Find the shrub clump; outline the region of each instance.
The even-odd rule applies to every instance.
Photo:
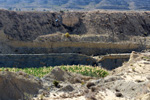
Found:
[[[56,87],[60,87],[59,82],[59,81],[54,80],[53,83],[54,86]]]
[[[66,38],[69,38],[70,36],[71,35],[67,32],[65,35]]]

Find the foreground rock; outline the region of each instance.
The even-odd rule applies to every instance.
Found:
[[[5,100],[14,100],[32,97],[32,95],[37,94],[37,97],[32,98],[35,100],[149,100],[150,98],[150,54],[149,52],[145,53],[140,53],[132,52],[130,58],[129,62],[124,63],[124,65],[111,71],[110,70],[110,75],[104,78],[94,78],[77,74],[62,70],[60,68],[56,67],[52,70],[53,71],[41,79],[38,79],[34,77],[21,72],[15,73],[8,72],[8,71],[0,73],[0,99]]]
[[[17,73],[10,72],[6,71],[7,72],[0,72],[0,100],[25,100],[23,99],[27,100],[34,96],[33,95],[37,94],[39,89],[43,87],[42,86],[39,81],[38,81],[33,77],[30,76],[26,74],[21,72]]]
[[[59,80],[60,87],[55,87],[51,85],[52,88],[48,97],[42,97],[46,100],[95,100],[149,100],[150,98],[150,79],[149,75],[150,69],[149,64],[150,66],[150,53],[139,53],[133,52],[131,55],[129,62],[124,63],[124,65],[110,72],[110,75],[104,78],[97,79],[91,78],[85,81],[85,80],[80,77],[76,75],[74,76],[73,74],[66,71],[63,71],[58,68],[54,69],[50,75],[45,76],[45,83],[49,81],[48,80],[48,79]],[[81,81],[76,82],[70,81],[73,77]],[[40,98],[41,94],[37,97]],[[52,80],[48,82],[52,83]],[[85,76],[79,75],[83,77]],[[34,98],[38,100],[40,99]],[[58,74],[62,73],[61,74],[61,75]]]

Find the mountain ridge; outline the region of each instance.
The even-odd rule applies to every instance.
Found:
[[[43,11],[50,10],[71,10],[69,9],[78,10],[85,10],[102,9],[106,9],[123,10],[150,10],[150,0],[117,0],[84,0],[51,0],[0,0],[0,8],[2,8],[12,10],[45,10]]]

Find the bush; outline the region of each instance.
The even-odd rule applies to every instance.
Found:
[[[70,36],[71,35],[67,32],[65,35],[65,37],[69,38]]]
[[[53,84],[55,87],[59,87],[59,81],[54,80],[53,83]]]

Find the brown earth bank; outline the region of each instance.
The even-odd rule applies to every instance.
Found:
[[[113,53],[130,52],[134,50],[139,51],[149,47],[150,21],[150,11],[138,11],[140,12],[132,11],[107,11],[101,10],[85,12],[79,11],[81,12],[62,12],[64,11],[58,12],[17,12],[4,10],[0,10],[0,53],[14,53],[23,54],[23,53],[27,54],[32,53],[32,54],[47,53],[79,53],[89,55],[99,55],[109,53]],[[65,35],[68,31],[69,35]]]

